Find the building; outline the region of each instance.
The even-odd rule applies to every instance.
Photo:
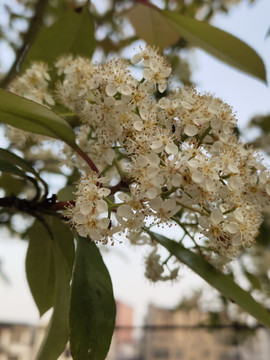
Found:
[[[149,306],[141,336],[142,340],[138,342],[134,334],[133,319],[133,308],[123,303],[117,301],[116,329],[114,333],[110,350],[106,360],[199,360],[270,360],[270,334],[269,330],[262,328],[252,331],[245,329],[230,327],[230,323],[223,318],[222,323],[227,326],[207,328],[209,318],[207,313],[200,312],[196,307],[190,308],[182,308],[177,311],[158,307],[151,304]],[[42,324],[38,327],[27,324],[17,324],[5,322],[0,324],[0,360],[33,360],[45,333],[46,328]],[[58,360],[72,360],[68,348],[61,355]]]
[[[17,324],[5,322],[6,323],[0,323],[0,360],[30,360],[34,359],[46,330],[45,326],[39,326],[39,327],[27,324]],[[58,358],[61,360],[71,359],[68,349]]]
[[[36,326],[23,323],[2,322],[0,325],[0,360],[34,360],[46,331],[46,326],[42,324],[40,326]],[[106,360],[135,360],[138,352],[138,347],[133,335],[133,308],[119,301],[116,301],[117,310],[116,323],[116,329],[114,333],[110,350]],[[68,360],[72,359],[68,348],[61,354],[58,360]]]
[[[239,329],[231,327],[227,322],[224,327],[207,328],[208,319],[208,314],[200,312],[197,308],[174,310],[159,308],[150,303],[145,321],[145,332],[142,342],[142,359],[145,360],[199,360],[267,360],[270,358],[270,335],[269,330],[263,329],[259,329],[251,334],[245,329]]]
[[[117,311],[116,314],[115,331],[113,336],[110,350],[108,355],[107,360],[134,360],[138,358],[139,346],[134,336],[133,321],[134,311],[132,307],[128,305],[117,300],[116,303],[116,307]]]
[[[0,360],[28,360],[33,358],[33,347],[35,339],[35,327],[25,324],[14,324],[5,322],[0,324]]]

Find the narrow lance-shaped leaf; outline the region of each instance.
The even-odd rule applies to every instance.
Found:
[[[94,25],[92,18],[87,6],[85,6],[82,12],[78,13],[74,11],[70,11],[63,14],[54,24],[49,27],[44,27],[40,32],[27,54],[22,67],[23,71],[34,61],[43,61],[51,65],[57,60],[57,58],[63,55],[71,54],[75,56],[82,56],[91,57],[95,48]]]
[[[148,231],[149,235],[168,250],[170,254],[174,255],[179,260],[190,268],[201,277],[224,295],[240,306],[251,315],[255,317],[258,321],[268,327],[270,327],[270,314],[265,308],[253,299],[251,295],[236,284],[231,277],[220,272],[211,265],[202,257],[192,252],[184,247],[180,244],[167,238],[164,236]]]
[[[0,160],[8,161],[20,170],[31,173],[32,174],[38,179],[42,181],[43,181],[40,176],[34,168],[25,160],[21,158],[15,154],[5,149],[0,148]]]
[[[39,189],[38,184],[35,178],[32,177],[27,175],[26,173],[19,168],[14,165],[10,162],[5,160],[0,156],[0,171],[16,175],[23,179],[26,179],[32,183],[36,189],[37,193],[37,196],[39,196]]]
[[[40,221],[36,221],[29,231],[29,242],[26,259],[26,273],[28,282],[31,292],[39,311],[40,315],[41,316],[54,305],[55,293],[55,263],[53,246],[53,242],[48,232]]]
[[[13,156],[2,156],[6,154],[5,153],[4,151],[2,152],[3,149],[0,149],[0,171],[14,175],[16,175],[23,179],[26,179],[32,183],[36,189],[37,193],[37,197],[39,194],[39,189],[38,184],[35,178],[32,177],[27,175],[26,173],[15,165],[14,166],[15,161],[9,162],[13,159],[10,158]],[[8,152],[7,152],[6,155],[13,154]]]
[[[57,360],[59,356],[64,350],[68,340],[68,311],[70,288],[69,284],[71,277],[71,273],[65,258],[57,245],[54,248],[54,253],[56,265],[56,290],[53,313],[46,331],[45,337],[35,360]]]
[[[162,12],[171,26],[178,31],[180,35],[192,45],[200,47],[212,55],[236,68],[241,70],[266,82],[266,75],[264,63],[260,57],[252,48],[242,41],[234,36],[205,22],[170,11],[164,9]]]
[[[70,334],[70,344],[72,356],[74,360],[102,360],[106,357],[110,344],[114,328],[115,316],[116,310],[111,281],[108,271],[103,261],[99,251],[95,243],[86,238],[78,237],[77,248],[77,252],[73,276],[69,318]]]
[[[267,115],[263,115],[255,116],[255,117],[251,119],[249,126],[249,127],[256,126],[260,127],[263,131],[263,132],[268,133],[270,132],[270,116],[269,114]]]
[[[46,233],[47,237],[46,241],[52,244],[52,250],[51,254],[54,261],[54,275],[55,281],[54,285],[53,312],[50,322],[47,328],[45,336],[35,360],[57,360],[59,356],[63,351],[68,340],[68,310],[70,290],[70,282],[74,259],[74,245],[72,233],[62,221],[56,217],[45,217],[46,227],[43,227],[43,233]],[[49,258],[47,263],[51,262]],[[31,270],[34,271],[33,267]]]
[[[11,93],[7,91],[0,89],[0,122],[6,123],[22,130],[28,131],[32,133],[35,133],[62,140],[72,147],[76,146],[75,143],[75,136],[73,131],[69,124],[60,116],[51,110],[41,105],[17,95]]]
[[[19,169],[11,163],[10,162],[5,160],[0,157],[0,171],[5,172],[6,172],[19,176],[23,178],[25,178],[27,177],[25,173],[23,171]]]
[[[177,42],[180,36],[179,32],[173,28],[169,23],[168,25],[167,19],[160,12],[156,11],[150,7],[148,7],[138,4],[130,9],[125,13],[128,17],[136,31],[136,35],[140,38],[146,41],[148,44],[153,45],[158,47],[162,50],[164,47],[172,45]]]
[[[26,178],[33,183],[37,190],[37,195],[41,194],[40,193],[37,181],[38,180],[42,183],[45,189],[46,192],[47,188],[47,185],[45,181],[41,178],[39,174],[27,161],[13,153],[5,149],[0,148],[0,164],[2,160],[3,161],[8,161],[16,167],[19,171],[23,171],[24,173],[24,177]],[[30,173],[35,176],[33,178],[29,176],[26,173]]]

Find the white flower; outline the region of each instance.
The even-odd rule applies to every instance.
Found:
[[[70,223],[81,236],[89,236],[92,240],[106,242],[117,233],[128,236],[133,243],[138,243],[143,227],[150,223],[161,226],[169,224],[185,221],[193,224],[194,233],[198,222],[202,233],[208,240],[203,246],[229,260],[238,253],[242,247],[248,247],[253,243],[262,219],[261,213],[270,202],[270,175],[255,151],[242,144],[233,131],[237,121],[230,106],[210,95],[201,94],[193,87],[185,87],[170,91],[167,87],[171,69],[165,58],[149,45],[132,58],[133,65],[141,61],[143,78],[139,81],[128,68],[130,64],[123,60],[114,59],[102,65],[95,64],[89,59],[69,56],[60,58],[55,65],[61,78],[58,82],[55,90],[51,91],[49,86],[50,78],[47,66],[41,63],[35,64],[12,83],[10,89],[18,94],[49,107],[56,101],[72,112],[78,121],[76,128],[76,142],[81,149],[96,165],[100,173],[106,174],[106,179],[101,179],[96,175],[85,175],[80,179],[77,188],[75,205],[68,208],[65,213]],[[89,170],[85,161],[72,150],[64,147],[65,164],[85,173]],[[34,139],[29,135],[9,127],[7,131],[16,143]],[[153,253],[149,258],[153,262],[157,259],[155,274],[148,277],[166,279],[159,264],[159,255]],[[115,190],[115,184],[122,191],[107,198],[110,194],[109,185]],[[166,95],[157,101],[155,94],[157,88],[161,93],[167,89]]]

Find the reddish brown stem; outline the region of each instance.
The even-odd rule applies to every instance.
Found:
[[[99,171],[95,164],[94,163],[85,152],[82,151],[78,146],[74,146],[73,148],[86,162],[95,173],[99,175]]]

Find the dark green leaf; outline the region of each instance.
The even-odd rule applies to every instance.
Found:
[[[163,246],[173,255],[179,260],[189,267],[202,278],[228,298],[232,300],[246,311],[253,316],[261,323],[270,328],[270,314],[264,307],[254,300],[250,294],[241,288],[233,281],[231,277],[219,272],[202,257],[192,252],[184,247],[180,244],[161,235],[148,231],[149,235]]]
[[[75,137],[72,129],[67,122],[56,113],[41,105],[29,100],[4,90],[0,89],[0,122],[6,123],[22,130],[31,132],[62,140],[64,141],[72,147],[75,147]]]
[[[22,189],[26,184],[25,180],[20,178],[14,177],[9,173],[3,172],[0,177],[0,179],[1,189],[4,190],[6,195],[11,194],[15,195],[16,197],[22,190]]]
[[[72,232],[68,226],[62,221],[55,216],[54,216],[50,218],[51,227],[53,232],[53,236],[57,245],[63,254],[67,263],[69,270],[71,276],[74,264],[75,256],[74,238]]]
[[[54,304],[54,311],[48,326],[46,332],[43,342],[36,357],[36,360],[56,360],[59,356],[64,350],[68,340],[68,329],[67,318],[69,301],[70,289],[69,284],[71,277],[67,262],[61,251],[55,246],[54,252],[56,264],[56,294]]]
[[[205,22],[197,20],[196,19],[181,15],[175,12],[163,10],[163,13],[173,28],[177,30],[182,37],[193,45],[203,49],[212,55],[236,68],[241,70],[262,80],[266,81],[265,67],[260,57],[252,48],[242,41],[234,36],[222,30],[212,26]]]
[[[53,306],[55,295],[55,263],[53,249],[53,242],[43,224],[38,221],[36,221],[29,231],[29,244],[26,259],[26,273],[29,286],[32,294],[41,316],[49,309]]]
[[[64,201],[75,200],[76,198],[75,194],[76,190],[77,190],[75,185],[68,185],[60,190],[57,195],[57,199],[60,201]]]
[[[21,177],[24,178],[26,177],[26,175],[23,171],[19,169],[11,163],[8,161],[6,161],[0,157],[0,171],[5,172],[7,172]]]
[[[29,172],[34,175],[36,179],[38,179],[44,184],[46,183],[41,178],[35,169],[26,161],[15,154],[5,149],[0,148],[0,163],[3,159],[3,161],[8,161],[20,170],[22,170],[24,172]],[[29,180],[36,183],[34,179],[32,180],[29,179],[31,178],[27,176],[28,180]],[[25,173],[24,176],[25,177],[26,177]]]
[[[90,13],[86,5],[82,13],[77,13],[73,11],[64,13],[52,26],[42,29],[38,35],[35,42],[30,49],[25,58],[22,70],[24,70],[29,66],[32,61],[36,61],[38,60],[43,61],[51,65],[56,61],[59,56],[70,54],[76,56],[80,55],[82,56],[91,57],[95,49],[94,24]]]
[[[65,256],[71,269],[74,258],[74,246],[72,249],[72,244],[73,240],[71,232],[68,229],[61,221],[56,218],[48,217],[44,217],[44,225],[40,221],[36,221],[29,231],[29,244],[26,259],[26,273],[30,289],[41,316],[54,305],[55,295],[55,279],[56,275],[55,262],[55,243],[56,241],[61,244],[61,248],[65,249]]]
[[[259,127],[266,133],[270,132],[270,115],[261,115],[259,116],[255,116],[251,121],[249,126],[257,126]]]
[[[38,184],[35,178],[32,177],[27,175],[24,171],[20,170],[19,168],[15,166],[11,163],[3,159],[2,160],[0,155],[0,157],[0,171],[4,172],[5,173],[10,173],[10,174],[19,176],[21,178],[26,179],[31,182],[34,186],[36,190],[36,195],[38,198],[40,193],[39,189]]]
[[[63,351],[68,340],[68,310],[70,290],[70,283],[74,258],[74,245],[72,233],[68,229],[57,217],[46,217],[45,222],[50,228],[49,232],[44,226],[43,230],[47,235],[46,241],[51,242],[55,273],[55,295],[53,301],[54,310],[43,341],[39,351],[36,357],[36,360],[56,360]]]
[[[26,172],[29,172],[36,176],[39,176],[35,169],[26,161],[15,154],[5,149],[0,148],[0,160],[2,160],[2,159],[11,163],[15,166]]]
[[[70,329],[70,340],[71,352],[74,360],[104,360],[108,351],[114,327],[116,309],[113,294],[112,286],[109,274],[96,245],[88,239],[79,237],[77,245],[77,252],[73,277],[72,286],[69,321]]]
[[[256,239],[257,244],[268,249],[270,248],[270,226],[269,222],[265,219],[262,223],[259,230],[259,234]]]

